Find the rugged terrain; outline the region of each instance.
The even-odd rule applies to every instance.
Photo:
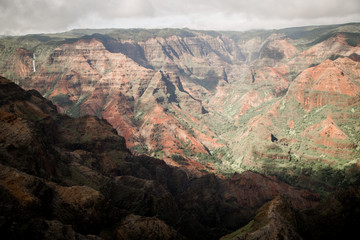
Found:
[[[275,178],[268,177],[249,171],[237,174],[227,179],[220,179],[214,174],[207,174],[199,177],[188,169],[169,166],[161,160],[144,155],[135,156],[125,147],[125,139],[106,121],[93,116],[74,118],[57,113],[56,106],[44,98],[35,90],[25,91],[9,80],[0,76],[0,234],[5,239],[186,239],[216,239],[233,231],[249,222],[259,207],[279,195],[287,195],[292,209],[309,209],[317,205],[320,199],[318,194],[293,187]]]
[[[359,175],[360,143],[359,103],[360,85],[360,24],[353,24],[242,32],[227,32],[195,31],[187,29],[168,29],[156,30],[134,29],[75,30],[63,33],[0,38],[0,73],[26,89],[35,89],[54,103],[61,112],[77,117],[89,114],[106,119],[125,139],[127,147],[133,152],[163,159],[167,164],[187,167],[199,176],[205,172],[212,172],[224,176],[249,170],[277,177],[291,184],[326,194],[336,188],[357,184]]]
[[[358,208],[360,197],[360,189],[357,187],[345,190],[341,190],[332,194],[321,202],[316,208],[300,211],[294,210],[289,200],[286,196],[279,196],[261,207],[257,212],[255,217],[244,227],[236,231],[221,238],[221,240],[230,240],[273,239],[352,239],[356,234],[356,229],[360,220],[360,212]]]
[[[356,235],[360,217],[359,207],[360,201],[360,190],[358,186],[336,192],[321,201],[318,194],[293,187],[279,180],[248,171],[223,180],[210,173],[199,177],[190,170],[169,166],[163,161],[143,155],[135,156],[125,147],[125,140],[104,120],[91,116],[73,118],[57,113],[56,106],[33,90],[25,91],[9,80],[0,77],[0,233],[3,239],[162,239],[217,239],[224,235],[223,239],[332,239],[349,238]],[[243,228],[231,233],[239,227]]]

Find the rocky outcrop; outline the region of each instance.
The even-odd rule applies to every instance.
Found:
[[[187,239],[182,236],[174,229],[170,227],[164,222],[160,220],[155,217],[150,218],[148,217],[143,217],[134,215],[130,215],[124,219],[120,227],[116,229],[117,239],[121,240],[134,239],[156,239],[160,240],[167,239]]]
[[[238,240],[263,239],[303,239],[297,232],[296,217],[295,213],[291,206],[289,202],[286,198],[279,196],[259,209],[254,219],[247,225],[243,228],[220,239],[228,239]]]
[[[354,207],[359,203],[359,188],[350,188],[332,194],[321,202],[317,207],[309,210],[301,211],[295,211],[287,197],[281,196],[277,197],[260,208],[253,220],[249,222],[246,226],[232,233],[221,238],[222,240],[229,239],[328,239],[351,238],[357,234],[356,227],[358,223],[359,216],[359,211],[354,211]]]

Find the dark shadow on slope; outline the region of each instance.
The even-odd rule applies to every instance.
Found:
[[[104,45],[106,49],[107,50],[112,53],[122,53],[133,60],[140,65],[146,68],[154,69],[153,68],[148,62],[147,62],[144,51],[141,47],[141,46],[134,42],[123,42],[125,43],[120,42],[113,38],[105,35],[99,34],[94,34],[88,37],[94,38],[101,41]]]

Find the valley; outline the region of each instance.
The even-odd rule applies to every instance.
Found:
[[[135,29],[74,30],[57,34],[31,35],[1,38],[0,73],[26,89],[35,89],[55,104],[60,112],[75,117],[90,115],[97,116],[109,122],[126,141],[126,146],[135,154],[143,154],[162,159],[169,165],[187,168],[200,175],[210,171],[225,177],[248,170],[274,176],[294,185],[324,194],[338,187],[351,185],[355,181],[359,167],[359,112],[360,73],[359,24],[346,24],[342,25],[236,32],[197,31],[188,29],[161,29],[157,30]],[[278,141],[272,141],[271,136],[275,136]]]
[[[61,33],[0,37],[0,235],[10,239],[98,239],[337,239],[353,236],[359,223],[360,139],[360,23],[240,32],[205,31],[185,29],[77,29]]]

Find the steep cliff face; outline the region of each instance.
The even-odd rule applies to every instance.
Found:
[[[358,77],[358,66],[357,62],[352,60],[349,58],[339,58],[333,61],[329,59],[314,67],[304,70],[294,81],[294,82],[289,89],[288,96],[293,98],[302,105],[303,109],[308,110],[315,108],[319,108],[325,105],[332,105],[336,107],[345,107],[356,104],[358,101],[357,96],[360,90],[360,81]]]
[[[319,201],[319,194],[295,188],[278,180],[250,172],[240,174],[228,179],[221,179],[212,174],[197,177],[195,172],[169,166],[160,160],[143,155],[139,156],[132,155],[125,145],[125,141],[108,122],[93,116],[73,118],[57,113],[54,105],[34,90],[25,91],[9,80],[0,77],[0,214],[1,218],[0,227],[1,234],[12,239],[23,239],[29,236],[38,239],[71,238],[86,239],[137,239],[142,238],[165,239],[216,239],[238,228],[247,222],[261,205],[280,194],[287,194],[297,209],[304,209],[315,206]]]
[[[200,174],[204,172],[227,174],[237,171],[252,170],[276,176],[293,184],[325,191],[353,181],[351,176],[347,175],[350,169],[356,168],[359,157],[359,101],[359,24],[348,24],[335,26],[309,27],[271,31],[252,31],[243,33],[194,31],[185,29],[161,30],[116,30],[102,31],[102,35],[94,31],[74,31],[49,37],[37,35],[1,39],[0,72],[27,89],[35,88],[44,96],[52,100],[60,111],[76,117],[88,114],[104,118],[125,138],[126,144],[132,152],[143,153],[163,159],[170,165],[183,166]],[[324,176],[329,169],[333,170],[330,178]],[[35,60],[36,72],[33,72],[32,60]],[[279,140],[271,141],[271,134]]]
[[[211,138],[212,132],[208,130],[202,131],[195,130],[191,131],[192,122],[200,122],[196,117],[208,113],[201,101],[184,89],[180,76],[175,72],[168,72],[153,70],[142,66],[135,61],[139,61],[138,57],[124,55],[121,51],[127,50],[122,48],[118,49],[113,46],[109,49],[108,42],[104,43],[99,39],[91,38],[63,44],[37,58],[46,59],[45,62],[36,63],[38,67],[36,72],[27,71],[27,81],[21,80],[22,86],[29,88],[36,88],[55,103],[60,111],[75,116],[80,116],[88,114],[105,118],[127,140],[127,146],[142,152],[146,151],[153,156],[162,157],[170,164],[178,166],[178,162],[174,161],[173,155],[183,155],[184,144],[190,148],[192,153],[208,154],[207,147],[217,147],[222,145]],[[158,57],[154,55],[160,47],[162,64],[169,60],[174,65],[184,65],[181,60],[174,61],[174,57],[164,48],[157,39],[153,44],[151,39],[142,44],[145,50],[144,61],[155,65]],[[205,48],[212,51],[209,45],[197,51],[193,46],[187,46],[184,53],[169,50],[174,55],[189,55],[193,58],[200,57]],[[189,158],[184,158],[185,162],[191,161],[195,164],[186,164],[191,168],[200,170],[205,168],[202,164],[197,164]],[[19,76],[24,75],[21,67],[21,72],[10,70]],[[169,49],[176,39],[169,39]],[[197,52],[198,56],[193,56],[191,51]]]

